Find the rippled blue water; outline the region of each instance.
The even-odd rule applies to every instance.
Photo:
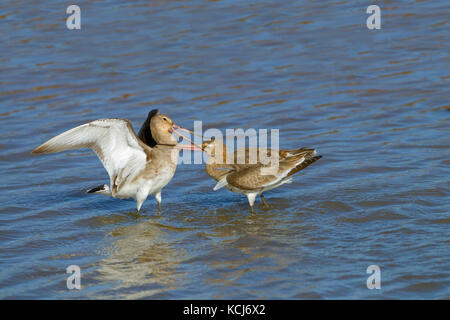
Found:
[[[450,26],[448,1],[381,1],[382,29],[367,30],[367,1],[199,1],[81,1],[82,30],[66,30],[66,2],[48,0],[37,3],[30,1],[3,1],[0,5],[0,182],[0,297],[41,299],[102,298],[234,299],[377,298],[450,298],[449,218],[449,194]],[[266,210],[258,201],[255,215],[251,217],[245,197],[223,190],[212,192],[215,182],[206,175],[203,165],[180,165],[172,182],[163,191],[163,215],[157,216],[154,198],[147,199],[141,217],[134,214],[135,202],[84,194],[85,189],[107,182],[107,174],[93,153],[85,150],[33,157],[29,151],[58,133],[94,119],[113,117],[129,118],[137,130],[152,108],[158,108],[180,124],[191,129],[195,120],[203,120],[203,128],[280,128],[281,148],[316,147],[323,158],[296,176],[294,182],[265,194],[272,207]],[[65,267],[79,264],[82,274],[82,290],[67,290]],[[373,263],[381,267],[381,290],[368,290],[366,268]]]

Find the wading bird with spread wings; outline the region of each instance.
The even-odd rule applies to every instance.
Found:
[[[192,145],[179,145],[177,140],[173,136],[174,128],[180,128],[167,116],[152,109],[137,136],[134,131],[129,120],[123,119],[103,119],[90,122],[69,130],[47,141],[32,151],[33,154],[39,154],[54,153],[72,149],[89,148],[95,152],[108,173],[110,180],[109,186],[105,184],[87,191],[87,193],[101,194],[121,199],[132,198],[137,201],[137,211],[139,212],[143,203],[150,194],[154,194],[158,204],[158,213],[161,208],[161,190],[167,185],[174,175],[176,169],[180,149],[197,150]]]

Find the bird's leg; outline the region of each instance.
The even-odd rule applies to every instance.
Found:
[[[261,199],[263,203],[266,207],[270,207],[270,206],[265,199],[263,195],[264,194],[260,194]]]
[[[141,191],[139,192],[138,192],[136,196],[137,206],[137,213],[139,214],[142,204],[144,203],[147,197],[147,193]]]
[[[161,212],[161,192],[159,192],[155,194],[155,199],[157,200],[158,204],[158,214],[162,213]]]
[[[139,201],[138,199],[137,204],[137,212],[138,216],[140,213],[140,209],[142,205],[143,201]]]
[[[246,195],[248,196],[247,197],[251,208],[251,213],[254,214],[254,204],[256,197],[257,194],[255,193],[250,193]]]

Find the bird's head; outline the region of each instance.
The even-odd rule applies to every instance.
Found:
[[[150,124],[150,129],[153,137],[155,141],[159,144],[177,144],[177,140],[173,137],[172,133],[177,126],[174,123],[167,115],[157,112],[151,119]]]
[[[215,157],[221,154],[224,155],[226,151],[226,148],[222,141],[218,140],[213,137],[212,139],[207,140],[202,143],[202,151],[206,153],[211,157]]]

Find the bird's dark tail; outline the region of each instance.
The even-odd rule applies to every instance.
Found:
[[[323,157],[320,154],[319,156],[315,156],[305,160],[300,164],[294,168],[289,172],[288,176],[290,176],[307,167],[315,162],[321,158]]]
[[[86,191],[86,193],[93,193],[109,195],[111,194],[109,187],[105,184],[94,188],[92,188]]]

